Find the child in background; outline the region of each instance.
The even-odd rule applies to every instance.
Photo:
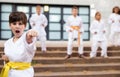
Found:
[[[45,53],[47,51],[46,46],[46,33],[45,29],[47,26],[48,22],[46,17],[43,13],[42,15],[42,7],[39,5],[37,5],[36,8],[36,13],[31,16],[30,20],[30,24],[33,30],[34,28],[38,33],[38,38],[36,38],[40,41],[41,47],[42,52]]]
[[[110,36],[109,37],[112,45],[115,46],[120,46],[120,14],[119,16],[120,8],[117,6],[115,6],[112,11],[114,12],[110,15],[108,22],[109,23],[111,27],[110,32]]]
[[[96,12],[95,17],[95,19],[92,23],[90,29],[90,31],[92,35],[92,45],[91,50],[92,50],[90,54],[90,58],[96,57],[97,50],[99,46],[101,47],[102,51],[101,52],[101,56],[106,58],[107,56],[108,58],[107,53],[107,40],[105,35],[106,31],[105,24],[101,18],[101,13],[100,12]]]
[[[83,36],[84,30],[82,20],[80,16],[78,16],[78,8],[77,7],[73,7],[72,10],[72,15],[68,17],[68,18],[66,22],[66,30],[68,33],[68,43],[67,52],[67,56],[64,58],[66,59],[70,58],[72,54],[72,50],[73,46],[72,46],[74,39],[77,39],[78,45],[78,54],[79,58],[85,58],[85,56],[83,54]]]

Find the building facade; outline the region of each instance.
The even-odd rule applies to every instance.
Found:
[[[90,33],[89,29],[91,21],[94,19],[94,15],[95,11],[100,11],[102,13],[102,17],[107,21],[107,17],[108,18],[111,11],[114,6],[119,6],[120,2],[119,0],[86,0],[25,0],[21,1],[13,0],[0,0],[0,40],[5,40],[13,36],[12,32],[11,32],[9,27],[8,18],[10,13],[16,11],[22,11],[26,13],[28,19],[28,21],[31,16],[31,14],[35,13],[35,6],[37,5],[41,5],[43,8],[43,12],[46,16],[48,20],[48,25],[46,29],[47,35],[47,39],[50,40],[67,40],[67,34],[65,30],[65,21],[67,17],[71,15],[71,8],[75,5],[77,6],[79,10],[79,14],[81,17],[82,18],[85,31],[84,36],[83,35],[84,40],[89,41],[90,39]],[[27,24],[26,30],[30,29],[31,28],[29,22]]]

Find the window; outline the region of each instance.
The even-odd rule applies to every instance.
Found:
[[[80,15],[82,19],[83,25],[85,31],[83,37],[84,40],[89,40],[90,38],[89,26],[90,24],[90,14],[89,7],[79,7],[79,15]]]
[[[1,14],[1,19],[0,17],[1,21],[0,19],[1,24],[0,25],[1,25],[0,28],[1,29],[0,32],[1,30],[0,34],[0,36],[1,34],[0,39],[7,39],[11,37],[12,35],[11,30],[10,32],[9,24],[8,19],[9,21],[9,15],[12,11],[12,5],[10,4],[1,4],[1,12],[0,10]]]
[[[48,35],[50,41],[51,40],[56,40],[54,39],[59,40],[67,40],[68,38],[68,34],[65,30],[65,22],[70,15],[71,15],[72,7],[50,7],[49,16],[49,37]],[[83,26],[85,30],[85,32],[83,36],[84,41],[85,40],[89,40],[89,35],[90,37],[89,30],[90,21],[89,18],[90,16],[89,7],[79,7],[78,12],[81,17],[83,22]]]
[[[50,7],[49,16],[49,32],[48,32],[49,34],[48,38],[49,36],[49,40],[61,40],[61,22],[60,24],[61,18],[61,8],[59,7]]]
[[[71,15],[72,7],[73,6],[59,6],[49,5],[49,11],[47,13],[43,11],[43,6],[42,9],[42,13],[43,13],[47,16],[48,20],[48,25],[46,29],[47,35],[47,39],[50,40],[67,40],[68,38],[68,34],[65,29],[65,22],[70,15]],[[10,30],[9,25],[8,18],[9,20],[9,14],[13,11],[21,11],[25,13],[27,17],[28,21],[31,15],[32,14],[36,13],[36,7],[35,5],[31,5],[17,4],[0,4],[1,9],[0,12],[0,39],[7,39],[13,36],[12,35],[12,34]],[[90,18],[90,13],[89,9],[90,10],[89,6],[79,6],[78,12],[82,19],[84,28],[85,30],[85,32],[83,36],[84,40],[89,40],[90,36],[89,38],[90,34],[89,32]],[[30,29],[30,25],[31,24],[27,23],[25,31],[29,30]]]

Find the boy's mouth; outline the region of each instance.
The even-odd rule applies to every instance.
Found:
[[[17,33],[20,33],[20,31],[18,30],[14,31]]]

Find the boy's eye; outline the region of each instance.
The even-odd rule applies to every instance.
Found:
[[[14,22],[13,25],[16,25],[16,22]]]
[[[24,23],[19,23],[19,25],[22,25]]]

